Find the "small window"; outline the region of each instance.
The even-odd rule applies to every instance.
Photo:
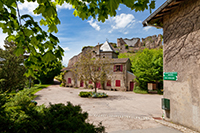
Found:
[[[111,86],[111,80],[107,80],[107,86]]]
[[[122,72],[123,70],[123,65],[114,65],[114,72]]]
[[[116,80],[116,87],[120,87],[120,80]]]
[[[71,78],[68,78],[68,83],[71,84]]]
[[[92,84],[92,82],[93,81],[89,80],[89,84]]]

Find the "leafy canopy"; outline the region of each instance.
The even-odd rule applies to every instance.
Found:
[[[43,84],[49,84],[53,83],[53,81],[54,77],[60,74],[60,70],[62,69],[62,65],[61,61],[55,60],[52,61],[47,64],[48,63],[43,63],[41,67],[41,70],[37,71],[34,72],[35,77]]]

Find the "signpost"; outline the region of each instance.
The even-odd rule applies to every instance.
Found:
[[[163,78],[165,79],[163,80],[171,80],[176,81],[177,79],[177,72],[164,72]]]

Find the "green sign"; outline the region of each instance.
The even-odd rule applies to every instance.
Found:
[[[177,72],[164,72],[163,78],[165,79],[163,80],[171,80],[176,81],[177,79]]]

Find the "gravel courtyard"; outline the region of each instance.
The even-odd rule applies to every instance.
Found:
[[[180,131],[164,126],[154,121],[153,118],[158,118],[162,116],[161,101],[162,95],[158,95],[156,94],[152,95],[146,94],[136,94],[133,92],[108,91],[102,90],[97,91],[102,92],[108,93],[109,97],[100,99],[96,98],[82,98],[78,96],[80,91],[90,91],[92,90],[82,89],[78,88],[78,89],[73,88],[61,87],[58,85],[52,85],[36,93],[36,95],[40,95],[35,99],[38,103],[38,105],[45,104],[47,107],[49,103],[55,104],[56,103],[66,103],[69,101],[75,105],[80,105],[83,110],[89,113],[89,117],[88,121],[97,125],[100,121],[106,128],[106,132],[113,133],[152,133],[180,133]]]

